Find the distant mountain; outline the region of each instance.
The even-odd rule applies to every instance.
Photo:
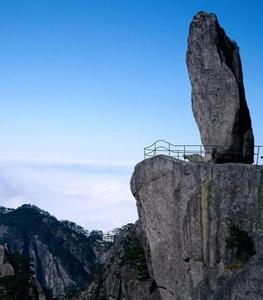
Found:
[[[81,227],[72,222],[66,221],[59,221],[53,216],[35,206],[29,205],[24,205],[16,209],[12,209],[0,207],[0,245],[7,243],[12,252],[18,251],[23,255],[33,257],[33,266],[36,278],[39,283],[44,290],[55,297],[62,295],[64,291],[73,287],[76,290],[81,290],[88,286],[92,281],[98,264],[103,256],[104,248],[101,232],[94,231],[89,234]]]
[[[89,300],[97,300],[112,299],[121,300],[125,299],[134,300],[144,299],[149,300],[160,300],[159,292],[155,282],[151,278],[144,251],[147,247],[144,240],[140,224],[128,224],[117,230],[114,243],[103,241],[103,233],[95,230],[89,233],[80,226],[70,221],[59,221],[53,216],[35,206],[29,205],[24,205],[16,209],[11,209],[0,207],[0,245],[10,253],[7,262],[11,264],[11,269],[18,270],[19,261],[32,261],[32,267],[25,273],[17,272],[10,279],[0,273],[0,293],[1,285],[6,288],[6,280],[14,281],[17,277],[27,282],[28,288],[23,293],[28,295],[30,289],[39,295],[43,293],[47,296],[31,296],[30,299],[49,299],[53,298],[60,299]],[[14,297],[15,300],[27,300],[27,297]],[[11,288],[11,293],[17,288]]]

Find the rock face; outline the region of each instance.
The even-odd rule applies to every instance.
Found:
[[[6,255],[6,251],[7,251],[5,247],[1,245],[0,246],[0,277],[9,276],[15,275],[14,274],[14,270],[12,266],[7,260]]]
[[[6,244],[5,246],[0,245],[0,300],[7,300],[11,299],[18,300],[22,299],[41,300],[45,300],[47,299],[41,287],[34,276],[32,276],[31,267],[31,263],[28,257],[22,255],[17,253],[12,253]]]
[[[34,206],[28,205],[24,205],[14,210],[0,209],[0,244],[7,243],[13,253],[17,251],[26,256],[30,256],[33,260],[35,276],[43,290],[48,291],[55,297],[59,297],[64,294],[64,291],[67,287],[74,286],[78,289],[84,288],[92,281],[95,267],[98,259],[95,253],[94,239],[88,236],[80,230],[80,227],[73,223],[65,221],[59,221],[54,217]],[[0,249],[0,264],[2,260],[1,249]],[[4,268],[0,266],[0,272]]]
[[[160,300],[160,295],[154,280],[150,277],[143,247],[144,239],[139,223],[126,225],[121,228],[114,244],[103,242],[102,232],[94,230],[88,234],[79,226],[71,222],[58,220],[44,211],[34,206],[25,205],[13,210],[0,207],[0,244],[7,244],[15,252],[32,257],[34,276],[36,280],[33,284],[39,295],[44,291],[48,299],[52,296],[59,299],[94,300],[114,299],[119,300],[127,299],[132,300]],[[4,247],[0,247],[0,300],[1,298],[1,271],[6,276],[6,263]]]
[[[242,67],[238,45],[227,37],[223,29],[221,28],[215,15],[203,12],[199,12],[194,18],[190,26],[188,42],[187,62],[192,88],[192,109],[201,134],[201,138],[206,151],[213,155],[213,160],[220,163],[225,162],[236,162],[253,163],[254,144],[254,140],[250,116],[245,96],[243,81]]]
[[[149,270],[159,289],[162,299],[254,299],[263,299],[263,177],[263,169],[255,166],[239,164],[188,163],[164,156],[157,156],[150,159],[145,160],[136,166],[131,182],[131,190],[137,201],[139,216],[147,243],[146,251],[149,261]]]
[[[144,251],[142,246],[144,242],[140,224],[136,223],[137,224],[129,224],[123,227],[120,232],[116,237],[115,244],[111,247],[106,256],[105,262],[103,265],[103,270],[86,291],[80,294],[76,299],[81,300],[95,299],[98,300],[110,299],[123,300],[123,299],[136,300],[140,299],[145,300],[161,300],[160,295],[155,283],[150,277]]]

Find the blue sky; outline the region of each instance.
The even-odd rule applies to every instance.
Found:
[[[187,37],[189,25],[194,14],[200,10],[204,10],[216,13],[227,34],[240,45],[247,98],[250,109],[257,144],[263,144],[261,125],[263,106],[261,95],[263,61],[262,56],[263,50],[262,1],[210,0],[187,0],[183,1],[171,0],[65,0],[0,0],[0,55],[1,59],[0,78],[0,136],[1,140],[0,157],[2,161],[25,161],[49,162],[50,172],[54,174],[50,163],[61,163],[68,167],[69,162],[82,162],[93,166],[93,172],[89,171],[89,180],[95,175],[96,166],[109,164],[122,168],[126,166],[130,171],[117,178],[126,182],[132,171],[132,166],[143,158],[143,147],[160,138],[179,144],[200,143],[199,134],[191,112],[191,93],[185,59]],[[57,216],[61,212],[56,208],[50,208],[50,204],[55,198],[38,201],[41,196],[35,193],[30,199]],[[124,192],[123,197],[132,204],[130,215],[136,215],[135,202]],[[78,221],[78,215],[72,216],[69,211],[64,216]],[[16,203],[27,202],[28,194],[22,198]],[[19,177],[19,183],[26,179],[26,173]],[[86,226],[102,227],[94,222]],[[8,198],[3,198],[4,204],[8,205]],[[87,196],[86,202],[92,206]],[[110,201],[114,202],[114,193]],[[130,221],[129,212],[126,221]],[[106,181],[101,181],[102,188]]]

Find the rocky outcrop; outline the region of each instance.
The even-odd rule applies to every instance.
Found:
[[[188,42],[187,62],[192,88],[192,109],[201,134],[201,139],[206,151],[212,155],[214,162],[236,162],[253,163],[254,141],[250,116],[245,96],[245,91],[243,81],[242,67],[238,45],[227,37],[223,29],[221,28],[215,15],[204,12],[200,12],[194,17],[190,27]]]
[[[31,262],[29,258],[18,253],[12,253],[6,244],[4,246],[0,245],[0,300],[7,300],[11,299],[18,300],[26,299],[37,300],[46,300],[46,296],[41,287],[33,275],[31,267]]]
[[[145,160],[137,165],[131,180],[131,190],[137,202],[139,216],[147,243],[146,252],[148,256],[150,273],[160,291],[161,299],[262,299],[263,295],[263,175],[263,168],[242,164],[220,164],[183,162],[166,156],[157,156],[150,159]]]
[[[10,210],[0,207],[0,243],[7,243],[14,253],[18,252],[31,257],[32,261],[32,269],[35,280],[30,279],[34,291],[38,291],[39,298],[45,296],[43,290],[48,298],[52,296],[61,299],[68,298],[82,300],[97,300],[112,299],[121,300],[125,299],[134,300],[142,299],[147,300],[160,300],[160,295],[154,280],[150,277],[143,247],[145,242],[139,223],[126,225],[120,229],[114,244],[103,242],[102,232],[95,230],[88,234],[83,228],[71,222],[65,221],[59,221],[54,217],[34,206],[24,205],[17,209]],[[3,247],[0,247],[0,268],[5,261]]]
[[[10,276],[14,275],[14,270],[12,266],[8,261],[6,255],[8,251],[8,249],[4,246],[0,245],[0,277]]]
[[[3,244],[7,243],[13,253],[18,252],[25,256],[30,256],[32,259],[33,270],[36,278],[43,290],[55,297],[61,297],[64,293],[66,288],[73,286],[78,290],[84,289],[93,279],[97,261],[101,258],[96,256],[96,248],[104,248],[100,243],[96,244],[96,238],[88,236],[82,228],[71,222],[59,221],[54,217],[34,206],[28,205],[24,205],[14,210],[0,209],[0,243]],[[0,263],[1,261],[1,247],[0,249]],[[0,272],[4,268],[0,266]]]
[[[45,244],[35,236],[32,240],[32,246],[29,247],[30,255],[35,263],[35,272],[38,276],[41,281],[42,286],[52,291],[52,295],[58,297],[62,295],[65,288],[71,285],[76,284],[70,273],[66,271],[65,267],[62,262],[60,258],[52,253],[47,245]]]
[[[145,300],[160,300],[160,295],[155,283],[150,277],[146,260],[143,248],[143,236],[140,224],[136,222],[136,225],[130,224],[123,226],[120,232],[116,237],[115,243],[108,251],[106,259],[93,283],[89,286],[88,290],[81,293],[76,299],[81,300],[97,300],[112,299],[121,300],[125,299],[134,300],[142,299]]]

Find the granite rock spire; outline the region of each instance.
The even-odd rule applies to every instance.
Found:
[[[216,15],[204,12],[199,12],[194,17],[189,30],[187,57],[187,62],[192,88],[192,107],[195,119],[199,128],[202,142],[205,148],[206,152],[211,153],[213,161],[218,163],[231,162],[253,163],[254,144],[254,140],[249,111],[246,100],[243,80],[242,67],[238,45],[227,36],[219,24]]]

